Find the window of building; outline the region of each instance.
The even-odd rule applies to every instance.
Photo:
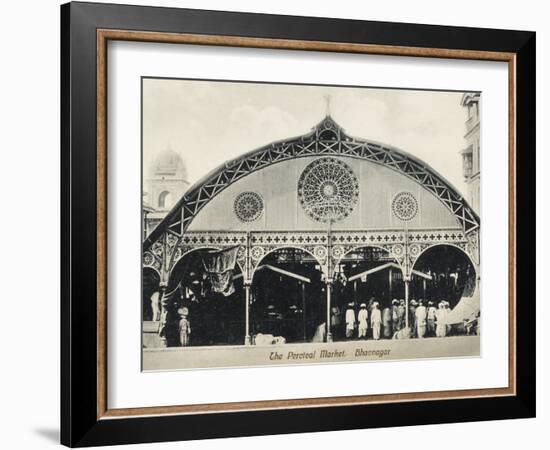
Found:
[[[161,208],[169,208],[172,204],[172,196],[170,192],[168,191],[163,191],[159,196],[158,203],[158,207]]]
[[[473,169],[473,155],[471,151],[463,153],[463,173],[464,177],[468,177],[472,175]]]

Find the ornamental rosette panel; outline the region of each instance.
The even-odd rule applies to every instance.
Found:
[[[150,252],[145,252],[143,255],[143,259],[142,263],[144,268],[147,267],[151,268],[157,271],[158,272],[160,272],[161,268],[161,262],[158,257],[156,257]]]
[[[298,196],[301,206],[309,217],[318,222],[340,221],[349,216],[358,202],[359,192],[359,182],[352,169],[344,162],[338,159],[330,157],[326,157],[313,160],[303,171],[298,182]]]
[[[400,261],[404,258],[405,254],[405,247],[401,244],[396,244],[391,247],[391,256],[393,256],[396,260]]]
[[[234,212],[241,222],[251,222],[260,218],[264,209],[264,203],[262,197],[257,192],[241,192],[236,198],[234,204]]]
[[[412,193],[408,192],[400,192],[393,198],[391,207],[393,214],[400,220],[405,222],[410,221],[417,215],[418,211],[418,203],[415,197]]]
[[[258,261],[262,259],[265,255],[265,249],[261,246],[253,246],[250,252],[251,257],[254,261]]]

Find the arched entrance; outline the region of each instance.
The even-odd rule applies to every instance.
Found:
[[[336,265],[335,270],[332,305],[333,314],[340,314],[333,331],[334,340],[341,340],[346,339],[345,311],[352,308],[357,319],[362,303],[366,305],[370,319],[374,303],[378,303],[378,308],[381,312],[392,306],[392,299],[399,299],[404,298],[404,287],[402,271],[400,266],[387,250],[381,247],[373,246],[362,246],[345,253]],[[350,337],[348,333],[347,339],[357,339],[357,330],[355,330]],[[369,339],[372,334],[372,329],[370,323],[367,333]],[[387,337],[391,336],[390,332]]]
[[[187,308],[191,332],[189,336],[189,346],[237,345],[242,343],[242,338],[244,334],[244,294],[242,273],[237,263],[229,281],[230,287],[225,291],[220,293],[214,290],[208,274],[205,269],[204,259],[207,254],[219,251],[214,248],[202,248],[189,252],[178,260],[171,272],[165,296],[166,319],[165,336],[167,346],[179,346],[179,324],[180,316],[178,312],[179,308]]]
[[[324,292],[325,286],[318,261],[309,253],[301,249],[287,247],[276,250],[268,254],[258,263],[253,276],[251,289],[250,324],[251,335],[264,334],[270,334],[283,337],[286,342],[309,342],[314,339],[320,325],[325,323],[326,311],[326,296]],[[318,335],[316,339],[323,339]]]
[[[455,307],[463,297],[472,297],[476,288],[476,273],[470,257],[460,248],[456,246],[442,244],[429,247],[417,258],[413,266],[414,271],[422,272],[430,275],[431,279],[413,277],[411,285],[412,298],[423,298],[436,304],[443,300],[448,302],[451,309]]]

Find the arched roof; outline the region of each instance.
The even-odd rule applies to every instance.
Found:
[[[158,239],[164,231],[170,230],[179,234],[184,232],[198,212],[213,198],[229,186],[246,176],[270,165],[296,158],[316,156],[342,156],[356,158],[385,166],[400,173],[419,184],[436,196],[457,219],[466,233],[479,228],[479,217],[455,188],[431,167],[414,156],[390,146],[349,136],[329,115],[328,115],[307,134],[275,142],[247,153],[235,159],[226,162],[205,176],[191,187],[147,238],[144,243],[144,250]]]

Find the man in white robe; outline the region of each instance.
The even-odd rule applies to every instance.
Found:
[[[380,311],[378,302],[374,302],[373,307],[371,314],[371,324],[373,332],[373,339],[375,340],[379,340],[380,338],[380,331],[382,319],[381,315],[381,311]]]
[[[383,334],[385,338],[391,338],[392,336],[392,309],[389,307],[387,307],[383,309],[382,314],[382,318]]]
[[[445,308],[444,301],[442,301],[438,304],[438,308],[436,312],[436,337],[446,337],[446,323],[447,311]]]
[[[434,305],[432,301],[428,301],[427,318],[427,336],[432,338],[435,334],[436,327],[435,326],[436,316],[436,312],[437,310]]]
[[[368,311],[364,302],[360,306],[360,310],[358,314],[358,338],[366,338],[366,336],[368,328]]]
[[[355,311],[353,308],[353,303],[349,303],[345,314],[346,328],[346,338],[350,340],[353,336],[356,320]]]
[[[392,332],[395,333],[399,328],[399,302],[397,299],[393,299],[392,302]]]
[[[423,302],[421,299],[418,306],[415,311],[415,320],[417,328],[417,336],[419,339],[424,338],[426,331],[426,326],[427,312],[426,308],[423,304]]]
[[[450,303],[447,301],[445,301],[444,304],[445,313],[445,317],[449,317],[448,316],[451,312],[450,307]],[[448,320],[446,320],[446,335],[449,335],[451,330],[451,324],[448,323]]]

